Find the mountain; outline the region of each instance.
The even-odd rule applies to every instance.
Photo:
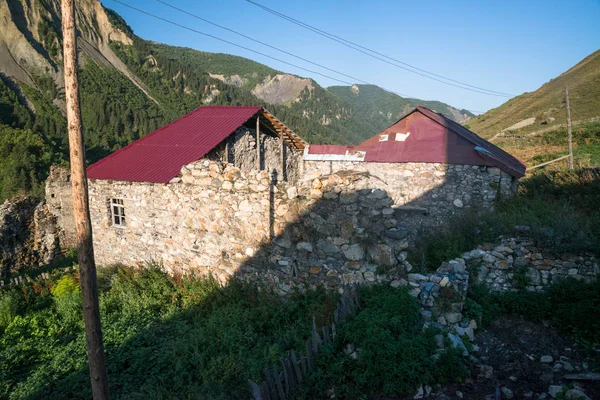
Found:
[[[404,98],[374,85],[360,85],[356,84],[351,86],[330,86],[328,90],[354,107],[363,117],[367,117],[375,122],[378,132],[392,124],[417,105],[421,105],[443,114],[452,119],[462,124],[467,121],[475,115],[466,110],[459,110],[444,103],[437,101],[431,101],[409,98]]]
[[[467,124],[470,129],[484,137],[490,137],[502,132],[509,132],[514,134],[531,132],[558,126],[566,122],[565,99],[565,87],[568,86],[573,121],[584,122],[594,118],[600,117],[600,50],[598,50],[559,76],[546,83],[534,92],[528,92],[511,99],[502,105],[472,119]]]
[[[78,0],[76,13],[78,32],[79,65],[82,114],[88,163],[93,162],[203,104],[222,105],[263,105],[310,143],[356,144],[387,126],[405,110],[406,103],[428,105],[428,102],[402,98],[372,86],[373,98],[363,104],[344,94],[342,88],[327,90],[311,79],[288,74],[242,57],[204,52],[147,41],[137,36],[118,14],[102,6],[98,0]],[[60,15],[60,0],[0,0],[0,200],[19,193],[40,193],[51,163],[67,163],[68,159],[62,62],[62,39]],[[455,116],[447,105],[439,103],[438,111],[446,107]]]

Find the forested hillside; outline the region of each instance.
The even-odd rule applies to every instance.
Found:
[[[280,72],[260,63],[237,56],[209,53],[147,41],[138,37],[118,14],[102,6],[98,0],[81,0],[78,4],[77,22],[79,31],[80,87],[87,160],[91,163],[202,105],[263,105],[308,142],[319,143],[355,144],[373,135],[393,121],[388,115],[399,116],[408,105],[429,104],[414,99],[406,100],[377,88],[368,104],[361,104],[341,94],[342,88],[331,91],[319,86],[315,81]],[[0,201],[13,195],[30,193],[41,195],[42,185],[51,163],[67,163],[67,141],[62,70],[62,38],[60,22],[60,2],[56,0],[38,2],[0,0]],[[384,114],[374,111],[385,108]],[[441,108],[449,106],[439,103]]]
[[[350,87],[346,86],[333,86],[328,88],[329,91],[347,102],[365,118],[371,119],[379,131],[384,129],[395,122],[410,110],[418,105],[424,106],[443,114],[460,123],[464,123],[474,116],[469,110],[459,110],[444,103],[437,101],[430,101],[408,98],[404,98],[396,94],[387,91],[375,85],[360,85],[356,84]]]

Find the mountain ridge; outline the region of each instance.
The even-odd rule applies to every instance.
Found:
[[[81,0],[77,2],[76,17],[78,36],[80,91],[87,160],[93,162],[204,104],[221,105],[260,105],[266,107],[306,140],[313,143],[357,144],[389,125],[389,118],[368,110],[368,104],[359,107],[320,85],[312,79],[286,73],[246,58],[220,53],[210,53],[148,41],[138,37],[120,15],[104,6],[97,0]],[[62,43],[60,1],[0,0],[0,135],[4,138],[0,146],[0,153],[6,156],[0,160],[0,200],[18,193],[39,193],[51,163],[68,163],[68,157],[62,65]],[[29,160],[18,156],[22,151],[36,153],[36,158]]]

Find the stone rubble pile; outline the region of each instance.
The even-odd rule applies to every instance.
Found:
[[[522,288],[532,291],[541,291],[546,287],[568,277],[588,282],[596,277],[600,272],[598,261],[593,254],[553,254],[536,246],[531,238],[523,237],[516,238],[502,238],[498,246],[483,246],[462,255],[470,270],[474,272],[473,281],[477,283],[483,283],[493,291],[510,291]]]

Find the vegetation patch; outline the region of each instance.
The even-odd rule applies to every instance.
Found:
[[[569,278],[560,283],[549,286],[544,292],[533,292],[522,290],[511,292],[490,292],[484,285],[475,285],[469,288],[464,314],[466,318],[474,319],[485,327],[489,325],[500,316],[518,316],[534,322],[548,321],[559,330],[573,335],[581,341],[589,344],[600,343],[600,280],[596,280],[590,283],[585,283]]]
[[[250,397],[248,378],[259,381],[263,366],[276,362],[290,349],[301,350],[311,331],[313,311],[321,323],[330,320],[337,299],[323,290],[294,296],[284,303],[280,298],[247,285],[235,283],[223,288],[212,280],[169,276],[153,267],[142,270],[117,267],[99,271],[100,307],[111,394],[115,398],[178,398],[245,399]],[[43,398],[64,399],[91,398],[80,297],[77,276],[65,274],[55,279],[38,281],[29,284],[0,291],[0,398],[12,399]]]
[[[339,324],[335,341],[321,348],[317,361],[317,369],[309,378],[299,398],[307,399],[326,398],[365,399],[372,395],[381,394],[388,396],[399,396],[411,394],[422,384],[433,384],[460,381],[468,374],[467,369],[460,354],[454,349],[439,350],[434,336],[438,333],[435,329],[422,329],[423,324],[420,318],[418,301],[404,288],[395,289],[389,286],[374,286],[360,288],[361,309],[355,317]]]
[[[597,205],[600,204],[600,181],[586,170],[572,171],[561,170],[557,171],[542,172],[522,180],[518,195],[513,198],[503,200],[498,204],[494,213],[480,215],[475,213],[467,213],[450,220],[446,230],[432,234],[422,232],[408,260],[414,265],[424,270],[434,270],[443,262],[457,257],[483,243],[496,241],[500,235],[515,235],[515,226],[526,226],[530,228],[529,233],[542,248],[558,252],[576,252],[589,251],[600,255],[600,210]]]

